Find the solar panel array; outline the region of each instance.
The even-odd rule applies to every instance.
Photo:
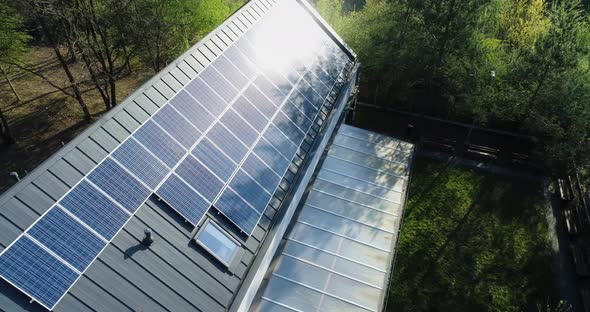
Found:
[[[301,6],[296,1],[282,1],[272,8],[272,14],[268,14],[216,58],[189,83],[64,196],[0,255],[0,276],[49,309],[53,307],[153,192],[193,225],[198,225],[210,207],[214,207],[246,234],[251,234],[307,134],[320,117],[325,100],[335,98],[339,87],[345,80],[345,71],[351,60]]]

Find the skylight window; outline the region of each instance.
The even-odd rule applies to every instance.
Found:
[[[217,259],[226,266],[229,267],[239,250],[240,244],[219,226],[210,220],[207,220],[197,234],[195,239],[198,244],[212,254]]]

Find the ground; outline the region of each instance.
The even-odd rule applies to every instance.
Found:
[[[0,145],[0,194],[16,182],[14,178],[8,174],[13,171],[18,172],[21,177],[32,170],[66,143],[72,139],[90,124],[83,122],[81,107],[73,98],[66,96],[39,78],[31,74],[25,74],[21,71],[4,66],[22,100],[18,102],[3,77],[0,76],[0,107],[6,116],[17,142],[13,145],[9,146]],[[26,58],[48,77],[62,86],[66,80],[65,75],[52,50],[46,47],[34,47]],[[117,84],[117,96],[119,103],[154,74],[150,69],[134,64],[132,73],[121,78]],[[99,95],[90,84],[84,84],[80,87],[85,91],[83,96],[94,118],[100,117],[105,111],[105,107]],[[83,76],[86,70],[79,64],[73,64],[72,71],[78,76]]]
[[[537,305],[554,304],[560,300],[554,276],[554,254],[551,244],[547,215],[548,211],[542,184],[531,180],[487,174],[462,168],[449,162],[436,162],[418,158],[413,169],[404,222],[400,237],[387,311],[529,311],[538,309]]]

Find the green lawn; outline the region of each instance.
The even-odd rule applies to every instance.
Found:
[[[552,268],[552,256],[542,190],[539,183],[478,173],[451,165],[418,159],[415,163],[398,250],[387,310],[392,311],[526,311],[537,310],[537,305],[558,301]]]

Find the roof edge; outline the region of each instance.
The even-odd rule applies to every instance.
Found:
[[[289,206],[281,208],[277,221],[271,229],[261,248],[262,253],[257,256],[252,265],[250,271],[247,275],[242,286],[239,290],[229,310],[233,312],[238,311],[248,311],[255,298],[264,277],[279,246],[295,212],[307,190],[308,185],[315,174],[321,159],[329,142],[332,140],[334,131],[337,127],[344,119],[346,109],[349,98],[357,81],[359,64],[355,63],[348,78],[347,89],[341,92],[337,101],[338,105],[330,113],[330,120],[328,125],[323,128],[322,139],[317,143],[316,147],[313,151],[313,157],[305,169],[305,174],[297,181],[298,185],[289,201]]]

